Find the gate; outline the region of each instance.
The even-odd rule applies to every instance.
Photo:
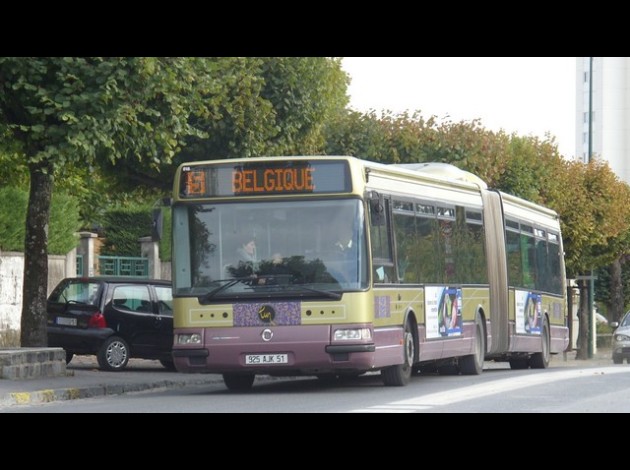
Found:
[[[148,277],[149,266],[148,265],[148,258],[138,257],[101,256],[99,256],[99,271],[100,275],[119,276]]]

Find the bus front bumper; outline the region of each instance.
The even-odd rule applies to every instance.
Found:
[[[356,341],[332,341],[332,327],[339,328],[340,324],[316,326],[285,326],[265,328],[253,327],[205,329],[201,332],[202,344],[177,344],[177,334],[200,333],[200,330],[179,329],[175,332],[176,340],[173,350],[173,358],[178,371],[188,373],[229,373],[234,372],[277,375],[309,375],[338,372],[365,372],[375,368],[375,356],[376,346],[371,339]],[[343,325],[345,329],[366,327],[363,325]]]

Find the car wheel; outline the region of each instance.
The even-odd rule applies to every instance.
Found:
[[[613,363],[616,364],[623,364],[623,357],[621,357],[613,356]]]
[[[101,369],[109,371],[119,371],[125,368],[129,360],[130,350],[126,341],[119,337],[113,336],[106,339],[97,353],[97,357],[98,363]]]

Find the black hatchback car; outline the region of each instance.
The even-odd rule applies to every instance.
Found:
[[[74,355],[96,355],[100,369],[117,372],[125,368],[130,358],[157,359],[167,368],[174,369],[172,357],[173,333],[172,290],[171,281],[123,277],[89,277],[85,278],[67,278],[60,282],[49,296],[47,304],[47,324],[48,346],[65,348],[67,364],[71,361]]]

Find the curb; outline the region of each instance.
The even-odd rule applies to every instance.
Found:
[[[25,405],[41,404],[54,402],[114,395],[160,389],[180,388],[190,385],[201,385],[223,381],[219,378],[209,377],[204,379],[175,381],[171,380],[166,380],[149,383],[109,384],[104,384],[82,387],[78,387],[54,389],[47,389],[25,392],[11,392],[0,396],[0,406]]]

